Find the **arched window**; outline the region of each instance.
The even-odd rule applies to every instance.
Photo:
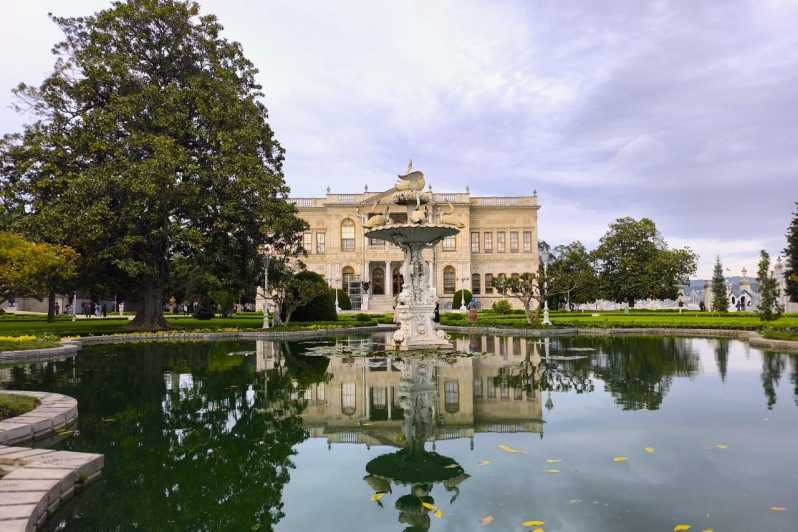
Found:
[[[384,268],[378,267],[373,269],[371,277],[372,285],[372,294],[377,295],[384,295],[385,291],[385,273]]]
[[[456,282],[456,273],[454,267],[450,266],[446,266],[443,271],[443,280],[444,294],[454,294],[455,290]]]
[[[349,219],[344,219],[341,224],[341,251],[355,251],[355,224],[353,220]]]
[[[459,410],[459,381],[446,381],[444,385],[445,409],[447,413],[457,413]]]
[[[471,280],[471,288],[472,294],[476,295],[481,293],[481,279],[479,273],[473,273]]]
[[[349,289],[349,283],[353,280],[354,274],[354,269],[350,266],[345,266],[342,271],[342,289],[348,293]]]
[[[341,393],[341,409],[343,414],[351,416],[356,412],[356,403],[355,382],[347,382],[342,384]]]

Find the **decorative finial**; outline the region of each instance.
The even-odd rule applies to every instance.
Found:
[[[431,194],[432,190],[431,182],[428,186],[428,192],[430,192]]]
[[[745,278],[747,277],[747,270],[744,266],[742,269],[742,277]]]
[[[470,193],[470,188],[467,184],[465,191],[466,189],[466,193]]]
[[[535,189],[533,189],[533,196],[537,197],[537,190]]]
[[[331,189],[328,185],[326,188],[326,193],[329,195],[331,191]]]
[[[406,174],[410,174],[412,170],[412,159],[410,159],[408,163],[407,171]]]
[[[366,183],[364,187],[364,192],[367,193],[368,193],[368,186]]]

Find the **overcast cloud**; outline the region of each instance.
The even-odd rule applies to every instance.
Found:
[[[260,71],[273,126],[287,151],[286,176],[294,195],[322,195],[327,185],[339,192],[386,189],[411,156],[436,190],[505,195],[540,193],[540,237],[554,244],[580,239],[592,247],[613,219],[624,215],[652,217],[671,245],[690,245],[701,255],[699,276],[708,276],[716,253],[735,275],[743,265],[754,271],[759,248],[780,253],[798,187],[798,0],[686,0],[678,2],[525,0],[511,1],[326,2],[202,0],[203,11],[218,15],[230,39],[238,40]],[[15,131],[29,118],[11,111],[11,88],[21,81],[39,82],[52,66],[50,48],[61,36],[45,14],[74,15],[91,13],[109,3],[89,0],[5,3],[0,44],[4,52],[0,77],[0,132]]]

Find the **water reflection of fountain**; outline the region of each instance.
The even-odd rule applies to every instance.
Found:
[[[440,510],[436,507],[432,492],[434,485],[440,482],[447,491],[454,493],[449,503],[454,502],[459,494],[459,485],[469,477],[461,466],[453,459],[425,449],[425,444],[434,432],[436,421],[437,388],[434,379],[435,359],[427,358],[408,357],[404,360],[399,387],[399,402],[404,412],[403,431],[405,447],[395,452],[382,455],[370,461],[366,466],[367,475],[363,478],[375,492],[374,498],[379,502],[380,494],[391,493],[393,484],[407,488],[410,492],[397,499],[395,506],[399,513],[399,522],[409,525],[405,532],[429,530],[431,522],[430,515],[440,515]]]

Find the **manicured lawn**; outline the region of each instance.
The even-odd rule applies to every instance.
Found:
[[[26,315],[22,316],[2,315],[0,319],[0,336],[14,336],[29,335],[41,338],[45,336],[59,337],[68,336],[85,336],[122,333],[128,332],[129,321],[124,318],[114,317],[71,320],[68,316],[59,317],[53,322],[47,322],[46,317]],[[247,313],[225,318],[217,317],[210,320],[198,320],[189,316],[167,316],[169,330],[180,331],[260,330],[262,326],[262,313]],[[340,314],[338,320],[333,322],[291,323],[287,326],[283,326],[278,330],[298,330],[326,328],[372,326],[381,323],[392,323],[392,314],[379,315],[363,314]],[[5,349],[23,349],[17,345]]]
[[[798,328],[798,314],[786,315],[775,321],[763,323],[755,313],[729,313],[725,314],[705,312],[686,311],[681,314],[670,311],[633,311],[627,314],[620,312],[602,312],[598,313],[582,312],[551,312],[551,321],[555,327],[633,328],[638,327],[732,329],[758,330],[764,326],[774,329]],[[502,315],[487,310],[479,312],[476,325],[498,327],[528,327],[525,317],[520,311]],[[448,325],[469,325],[465,314],[442,314],[442,323]]]
[[[0,421],[23,414],[35,408],[38,404],[38,400],[32,397],[5,393],[0,393]]]

